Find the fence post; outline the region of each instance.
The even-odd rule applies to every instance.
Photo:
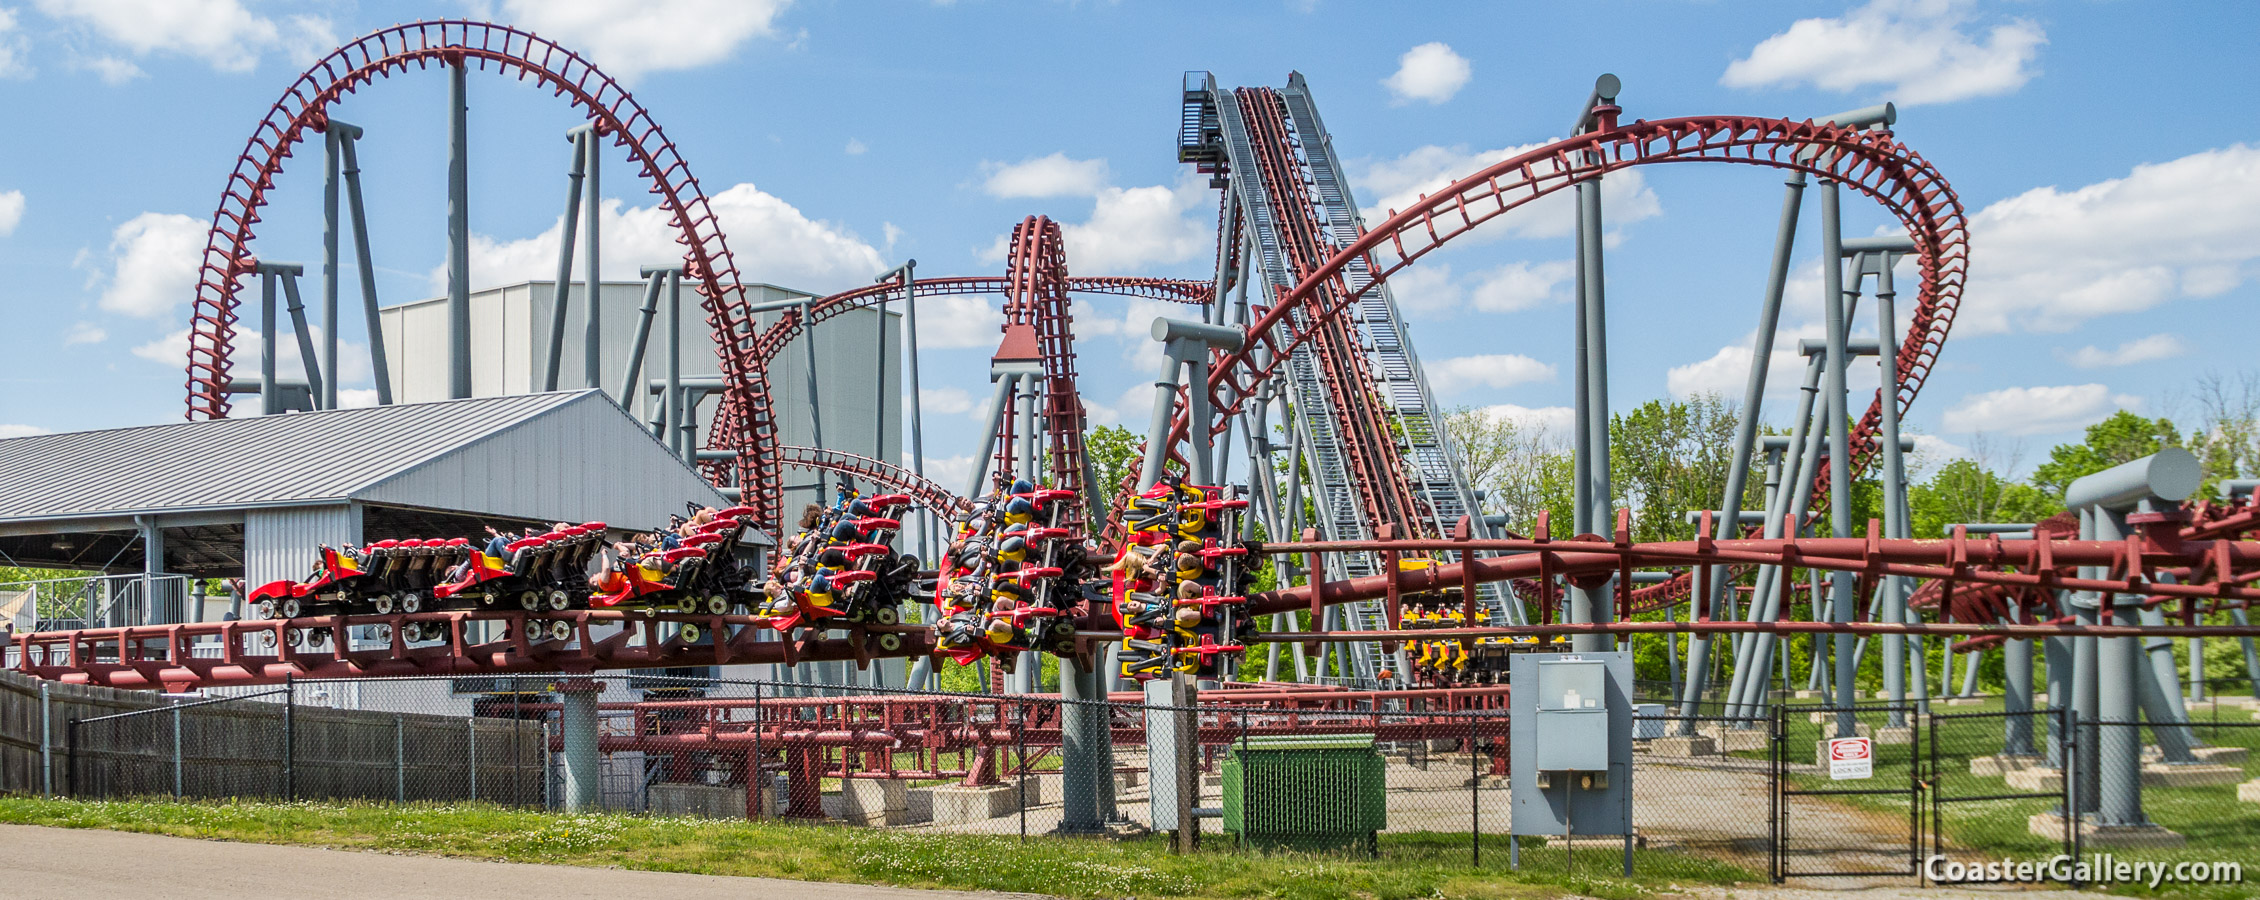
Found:
[[[404,715],[395,713],[394,718],[394,734],[396,803],[405,805]]]
[[[1468,716],[1469,736],[1467,748],[1470,760],[1471,867],[1480,867],[1480,804],[1481,776],[1478,725],[1481,719],[1472,713]]]
[[[762,706],[763,684],[757,681],[754,685],[753,722],[753,744],[746,777],[749,781],[749,818],[758,820],[761,816],[763,802],[769,797],[774,785],[767,779],[762,744],[763,721]]]
[[[478,782],[478,761],[476,739],[476,717],[475,713],[466,719],[467,733],[467,767],[469,794],[468,801],[475,802],[479,799]]]
[[[52,754],[52,700],[50,690],[50,682],[42,679],[40,683],[40,731],[39,750],[41,762],[42,797],[52,800],[54,793]]]
[[[176,705],[172,710],[172,756],[173,796],[177,801],[183,797],[183,746],[182,737],[183,711]]]
[[[2064,738],[2059,769],[2065,792],[2064,818],[2071,857],[2074,862],[2071,885],[2075,890],[2084,887],[2077,875],[2079,869],[2076,864],[2082,857],[2082,837],[2078,826],[2081,812],[2077,801],[2082,790],[2074,773],[2084,771],[2086,764],[2078,762],[2078,756],[2087,750],[2078,736],[2084,726],[2080,725],[2077,707],[2067,701],[2061,709]],[[2055,702],[2057,698],[2051,693],[2050,701]]]
[[[78,736],[80,729],[79,717],[73,716],[68,719],[66,726],[66,771],[68,776],[70,796],[74,799],[78,798],[80,783],[78,772]]]
[[[1023,701],[1016,705],[1019,712],[1015,724],[1016,764],[1019,770],[1017,784],[1019,834],[1021,841],[1025,842],[1027,835],[1027,783],[1028,771],[1025,732],[1029,710],[1027,704]]]
[[[286,702],[283,712],[283,745],[282,776],[285,801],[294,801],[297,797],[294,766],[295,758],[295,674],[286,676]]]

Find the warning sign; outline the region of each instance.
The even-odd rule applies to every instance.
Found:
[[[1827,744],[1830,776],[1836,780],[1872,778],[1873,773],[1873,747],[1871,739],[1866,737],[1831,738]]]

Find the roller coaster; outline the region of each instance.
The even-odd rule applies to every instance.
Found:
[[[578,523],[480,543],[460,534],[321,549],[311,577],[256,588],[259,619],[15,634],[5,663],[40,678],[172,691],[306,677],[508,673],[919,657],[1013,669],[1042,652],[1123,678],[1231,677],[1257,645],[1284,646],[1299,673],[1310,663],[1368,690],[1494,684],[1505,654],[1566,638],[1593,647],[1629,633],[1793,635],[1958,636],[1965,648],[2035,636],[2254,635],[2253,627],[2197,625],[2198,614],[2246,607],[2260,572],[2260,500],[2149,509],[2110,534],[2055,521],[2026,538],[1967,534],[1918,541],[1908,531],[1897,424],[1928,380],[1960,305],[1969,259],[1966,215],[1943,175],[1895,136],[1889,107],[1815,118],[1714,115],[1624,121],[1614,77],[1601,79],[1568,137],[1484,166],[1367,225],[1302,75],[1280,87],[1221,88],[1204,72],[1185,78],[1177,156],[1220,187],[1214,278],[1073,277],[1059,225],[1032,215],[1013,228],[1002,277],[901,278],[790,306],[762,328],[707,198],[674,145],[626,90],[577,53],[522,30],[471,21],[396,25],[350,42],[308,67],[253,132],[214,213],[191,320],[186,412],[192,420],[230,415],[239,292],[259,270],[254,231],[292,149],[310,139],[351,140],[330,109],[350,92],[435,67],[460,80],[473,70],[539,83],[586,114],[590,137],[626,152],[675,227],[721,363],[722,393],[698,465],[738,506],[702,511],[623,545],[607,523]],[[1609,487],[1606,336],[1599,183],[1634,166],[1723,162],[1786,172],[1790,187],[1730,489],[1693,541],[1637,542]],[[1434,402],[1388,280],[1432,252],[1548,196],[1579,198],[1578,499],[1574,517],[1514,534],[1483,514]],[[788,343],[850,310],[948,295],[1002,295],[1004,315],[993,400],[973,482],[961,493],[884,461],[780,442],[769,367]],[[1840,320],[1813,365],[1784,471],[1755,526],[1738,510],[1798,211],[1809,180],[1820,182],[1829,291],[1854,297],[1871,274],[1889,344],[1883,386],[1857,417],[1843,409],[1849,326]],[[1074,303],[1102,295],[1177,302],[1197,319],[1155,323],[1169,350],[1142,462],[1119,484],[1097,483],[1072,346]],[[1836,234],[1837,197],[1845,189],[1878,205],[1905,233],[1869,246]],[[856,486],[789,521],[781,497],[787,467],[831,472]],[[2060,597],[2077,592],[2179,609],[2181,624],[2069,614]],[[946,549],[932,561],[901,551],[896,536],[913,510],[950,522]],[[1894,499],[1864,533],[1844,516],[1852,477],[1877,473]],[[1799,620],[1793,569],[1833,573],[1836,603]],[[1896,332],[1889,262],[1912,258],[1919,282],[1910,326]],[[737,546],[755,529],[789,537],[758,567]],[[1768,640],[1740,641],[1737,669],[1765,670]],[[1218,477],[1238,438],[1249,484]],[[1709,689],[1692,658],[1683,700],[1698,702]],[[1029,415],[1010,413],[1016,390],[1036,398]]]

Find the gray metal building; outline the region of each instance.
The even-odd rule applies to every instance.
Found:
[[[621,531],[659,528],[689,503],[723,505],[723,497],[599,391],[580,390],[32,436],[0,440],[0,564],[99,571],[245,578],[250,584],[305,575],[317,546],[411,537],[479,536],[485,525],[520,527],[542,523],[602,521]],[[132,620],[155,622],[193,620],[213,611],[186,607],[178,592],[154,591]]]
[[[882,315],[875,309],[853,310],[820,324],[814,336],[818,422],[810,416],[809,350],[800,339],[784,349],[769,368],[783,443],[830,448],[900,463],[902,442],[900,305]],[[555,284],[551,282],[524,282],[471,293],[472,396],[495,396],[540,391],[545,382]],[[386,359],[395,397],[401,402],[440,400],[448,395],[446,299],[441,297],[389,307],[381,311]],[[604,282],[599,293],[599,387],[615,395],[626,380],[645,291],[643,282]],[[680,371],[683,379],[712,383],[720,376],[716,348],[697,294],[686,284],[682,289]],[[659,405],[649,386],[666,378],[666,297],[663,292],[641,367],[646,390],[623,404],[649,425],[657,421]],[[570,291],[559,388],[586,388],[584,287],[576,282]],[[768,284],[747,284],[748,299],[755,305],[794,302],[814,295]],[[691,421],[697,426],[701,447],[718,398],[708,393]],[[785,508],[795,508],[811,495],[788,490]],[[764,328],[784,313],[771,311],[758,316]]]

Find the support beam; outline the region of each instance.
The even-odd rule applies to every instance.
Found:
[[[370,357],[378,405],[390,405],[394,402],[378,295],[355,142],[363,135],[363,130],[332,118],[328,127],[337,135],[342,153],[343,175],[350,221],[353,233]]]
[[[449,395],[450,399],[463,399],[472,396],[471,338],[470,334],[467,142],[467,98],[466,71],[462,61],[446,66],[449,75],[447,223],[448,255],[447,261],[448,283],[447,317],[448,329]]]
[[[590,126],[583,125],[567,131],[572,147],[572,157],[567,174],[568,184],[554,284],[548,333],[549,337],[545,364],[544,391],[558,390],[572,283],[571,273],[577,237]],[[632,394],[624,390],[620,399],[624,406],[631,403]],[[630,386],[635,382],[631,375]]]

